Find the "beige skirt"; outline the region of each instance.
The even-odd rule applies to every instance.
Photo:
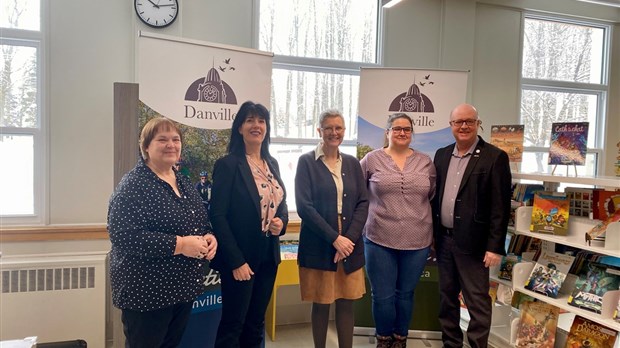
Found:
[[[301,296],[302,300],[323,304],[331,304],[337,299],[348,299],[353,300],[361,298],[365,293],[365,282],[363,268],[358,269],[350,274],[346,274],[341,260],[337,265],[337,272],[327,271],[302,267],[299,267],[299,272]]]

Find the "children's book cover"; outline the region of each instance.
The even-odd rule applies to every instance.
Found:
[[[569,198],[570,204],[569,215],[572,216],[590,217],[590,213],[592,213],[593,193],[594,189],[590,188],[566,187],[564,191]]]
[[[559,312],[559,308],[547,303],[540,301],[536,302],[526,302],[522,304],[520,320],[518,325],[516,339],[515,347],[528,348],[554,348],[555,337]]]
[[[548,164],[573,165],[584,165],[587,148],[588,126],[589,122],[572,122],[570,123],[554,123],[552,124]]]
[[[574,290],[568,299],[568,303],[573,306],[600,313],[602,308],[603,296],[607,291],[614,290],[618,290],[620,283],[620,270],[606,265],[594,262],[587,262],[582,268],[579,273],[579,277],[576,281]]]
[[[280,243],[280,249],[281,259],[284,260],[289,260],[291,259],[296,260],[297,258],[299,243],[297,240],[289,240],[291,241],[285,240],[281,240]]]
[[[540,293],[553,298],[557,297],[558,293],[575,258],[574,256],[545,251],[543,251],[531,272],[530,275],[525,284],[526,289]]]
[[[605,220],[613,215],[616,211],[620,210],[620,191],[608,191],[600,189],[595,189],[593,192],[593,202],[592,211],[594,219]]]
[[[589,231],[587,233],[589,237],[589,240],[605,239],[603,238],[608,226],[613,222],[616,222],[620,221],[620,210],[617,210],[613,215],[605,220],[600,222],[596,225]]]
[[[568,335],[565,347],[568,348],[613,348],[618,334],[616,331],[601,325],[585,318],[579,316],[575,316]]]
[[[567,196],[563,193],[550,192],[545,191],[535,193],[531,220],[530,231],[535,232],[539,232],[565,236],[568,232],[569,205],[570,203]]]
[[[508,254],[502,258],[498,274],[498,278],[506,280],[512,280],[512,272],[514,265],[520,261],[521,257],[513,254]]]
[[[524,125],[495,125],[491,127],[491,132],[490,143],[505,151],[508,154],[510,162],[520,163],[522,160],[524,136]]]

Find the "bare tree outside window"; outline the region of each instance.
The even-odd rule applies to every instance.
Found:
[[[553,122],[589,122],[588,148],[595,149],[599,146],[598,125],[602,120],[603,107],[601,102],[606,94],[607,89],[605,76],[606,52],[605,45],[607,33],[605,27],[572,22],[528,17],[524,20],[522,73],[521,120],[525,127],[525,146],[530,148],[530,152],[534,152],[535,161],[528,161],[524,158],[523,165],[533,167],[528,169],[537,172],[544,172],[548,169],[546,152],[536,148],[549,147],[551,126]],[[595,174],[597,156],[590,156],[589,164],[579,169],[586,173]]]
[[[272,123],[272,153],[278,157],[287,190],[294,190],[294,175],[299,155],[313,149],[318,141],[316,130],[318,126],[318,116],[324,109],[333,108],[340,110],[345,118],[346,134],[342,150],[355,156],[355,140],[357,136],[357,107],[359,91],[359,67],[377,64],[378,20],[379,1],[375,0],[260,0],[258,49],[274,52],[274,67],[272,75],[271,107]],[[289,203],[289,209],[294,210],[294,204]]]
[[[4,224],[21,223],[40,223],[45,188],[40,179],[35,179],[34,172],[42,172],[44,157],[44,142],[41,128],[40,91],[40,54],[43,35],[40,31],[40,12],[41,0],[2,0],[0,4],[0,166],[12,169],[0,171],[0,214]],[[45,172],[36,178],[46,178]]]

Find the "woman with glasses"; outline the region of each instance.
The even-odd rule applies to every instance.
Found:
[[[314,347],[325,347],[330,304],[335,302],[337,335],[340,348],[352,348],[354,320],[353,300],[361,298],[365,292],[365,283],[362,268],[364,264],[364,247],[361,239],[362,229],[367,217],[368,205],[366,186],[358,160],[354,157],[340,152],[339,147],[343,140],[345,128],[343,115],[337,110],[326,110],[320,116],[320,126],[317,130],[322,140],[314,150],[301,156],[298,163],[295,181],[295,188],[297,211],[302,220],[301,225],[298,257],[301,295],[303,301],[313,301],[311,317]]]
[[[220,242],[220,251],[211,264],[211,268],[219,271],[221,279],[222,313],[215,344],[215,348],[261,347],[264,336],[264,322],[266,309],[271,296],[280,259],[279,236],[285,233],[288,217],[288,210],[285,201],[285,190],[280,176],[278,162],[269,154],[270,130],[270,119],[268,110],[262,105],[247,101],[241,105],[232,125],[228,154],[215,162],[213,173],[213,183],[210,210],[214,232]]]
[[[434,165],[429,156],[410,148],[413,134],[413,126],[412,119],[404,113],[397,113],[389,116],[386,129],[387,145],[369,153],[362,159],[361,166],[367,183],[369,194],[369,213],[364,229],[364,241],[366,252],[366,270],[371,286],[373,315],[376,326],[377,347],[385,348],[392,347],[396,348],[405,347],[413,309],[414,290],[423,271],[429,254],[433,235],[432,215],[430,200],[434,197],[436,173]]]

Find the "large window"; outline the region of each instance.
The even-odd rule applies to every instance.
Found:
[[[608,67],[609,29],[606,25],[530,15],[524,18],[521,97],[521,120],[525,127],[525,152],[523,157],[522,172],[549,172],[554,168],[548,165],[548,149],[550,145],[550,131],[552,122],[589,122],[588,149],[585,166],[578,166],[577,170],[580,175],[595,175],[599,164],[603,146],[608,85]]]
[[[278,158],[286,187],[291,195],[294,191],[294,177],[299,155],[314,149],[318,141],[317,129],[319,114],[326,109],[339,109],[345,118],[346,132],[345,141],[341,147],[343,152],[355,155],[356,151],[355,143],[357,132],[357,105],[359,90],[359,70],[361,66],[375,66],[378,62],[379,1],[375,0],[259,0],[258,49],[274,52],[271,100],[272,124],[272,154]],[[295,210],[294,199],[288,199],[289,209]]]
[[[43,34],[41,28],[41,0],[3,0],[0,4],[0,167],[0,217],[2,225],[17,223],[43,223],[42,209],[43,211],[45,170],[43,148],[44,137],[41,104]]]

